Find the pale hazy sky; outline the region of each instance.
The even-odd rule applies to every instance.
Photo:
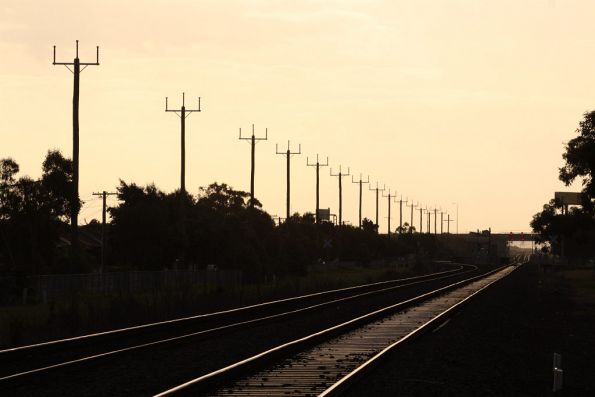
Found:
[[[37,178],[45,152],[52,147],[71,157],[71,120],[72,74],[65,68],[51,65],[54,43],[60,60],[73,60],[75,38],[80,40],[81,61],[94,61],[95,45],[100,45],[100,67],[89,67],[81,76],[80,192],[86,202],[80,220],[100,217],[100,202],[90,198],[93,191],[116,189],[119,179],[140,184],[153,183],[167,192],[179,186],[179,118],[164,111],[164,96],[169,96],[171,106],[179,106],[183,90],[190,105],[201,95],[203,112],[187,118],[187,190],[192,193],[214,181],[225,182],[238,189],[249,190],[249,144],[237,140],[238,129],[255,123],[258,133],[268,126],[270,140],[257,146],[256,194],[270,214],[285,215],[285,160],[275,154],[275,144],[302,143],[302,155],[292,158],[292,210],[301,212],[314,210],[314,168],[305,166],[307,156],[328,156],[334,171],[339,163],[416,201],[455,212],[454,201],[460,204],[460,231],[491,227],[496,231],[526,231],[531,217],[558,190],[568,190],[556,178],[564,143],[572,138],[584,111],[595,109],[595,1],[458,1],[248,0],[226,1],[0,1],[0,157],[13,156],[24,173]],[[338,211],[337,179],[329,177],[326,167],[321,176],[321,207]],[[357,224],[357,186],[344,179],[344,219]],[[374,193],[364,192],[364,216],[374,218]],[[386,202],[381,200],[381,231],[386,231]],[[398,224],[398,207],[393,207],[393,226]]]

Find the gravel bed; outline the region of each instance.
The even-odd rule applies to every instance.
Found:
[[[439,330],[427,333],[414,341],[392,352],[380,363],[344,393],[347,397],[362,396],[552,396],[552,364],[554,352],[562,354],[562,367],[564,371],[564,389],[555,396],[595,396],[595,382],[593,377],[595,350],[595,312],[576,303],[572,287],[558,276],[541,273],[535,265],[525,265],[507,278],[480,294]]]

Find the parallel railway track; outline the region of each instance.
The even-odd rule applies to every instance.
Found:
[[[484,275],[468,278],[372,312],[343,323],[268,350],[220,369],[191,380],[158,394],[158,397],[177,395],[256,396],[336,396],[364,371],[371,367],[387,353],[431,327],[437,326],[461,305],[478,293],[514,270],[515,266],[506,266]]]
[[[472,267],[461,265],[450,270],[422,276],[376,283],[295,297],[220,312],[111,331],[10,349],[0,351],[0,389],[27,381],[40,375],[53,374],[72,367],[85,371],[85,365],[102,365],[123,355],[173,344],[190,343],[198,338],[206,339],[219,336],[224,332],[234,332],[254,325],[294,318],[337,305],[345,306],[351,302],[357,302],[407,289],[425,288],[472,271]]]

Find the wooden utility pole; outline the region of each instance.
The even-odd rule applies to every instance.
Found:
[[[376,183],[376,187],[368,190],[373,191],[375,191],[376,205],[375,220],[377,231],[378,233],[379,231],[379,192],[383,192],[385,190],[385,186],[382,187],[384,188],[379,188],[378,183],[377,181]]]
[[[338,174],[333,174],[332,169],[331,167],[330,172],[330,176],[334,176],[338,177],[339,185],[339,208],[338,221],[339,225],[343,225],[342,216],[342,178],[350,175],[350,171],[349,167],[347,173],[342,173],[341,166],[340,164]]]
[[[319,162],[319,157],[317,153],[316,159],[317,157],[316,163],[310,163],[308,157],[307,158],[307,166],[311,166],[315,167],[316,173],[316,213],[315,215],[316,223],[319,223],[320,219],[319,218],[319,187],[320,183],[319,176],[319,168],[322,167],[328,166],[328,158],[327,156],[326,163],[323,164]]]
[[[391,194],[390,187],[388,190],[388,195],[384,195],[384,192],[382,192],[382,197],[383,197],[388,199],[388,205],[387,214],[388,212],[387,221],[387,235],[390,240],[391,230],[391,204],[395,197]]]
[[[447,213],[447,221],[446,219],[447,225],[447,234],[450,234],[450,222],[451,222],[455,221],[450,219],[450,215],[451,214]]]
[[[239,130],[239,140],[250,140],[251,146],[251,166],[250,189],[250,207],[253,207],[255,198],[254,193],[255,166],[255,148],[257,141],[266,140],[268,139],[268,130],[269,129],[265,128],[265,138],[259,138],[255,137],[254,124],[252,124],[252,133],[251,137],[242,137],[241,128]]]
[[[363,227],[362,226],[362,184],[367,183],[369,183],[369,175],[367,180],[365,182],[362,178],[362,174],[360,172],[360,177],[358,181],[354,180],[352,175],[352,183],[356,183],[359,184],[359,228]]]
[[[414,212],[414,208],[417,208],[418,204],[414,204],[413,200],[411,201],[411,205],[406,205],[411,208],[410,228],[409,231],[411,233],[413,233],[413,222]]]
[[[400,207],[399,205],[400,209],[399,219],[400,221],[399,234],[403,233],[402,232],[402,211],[403,201],[407,206],[408,201],[407,199],[404,201],[402,200],[402,194],[399,201]]]
[[[114,195],[118,194],[114,192],[108,192],[104,191],[100,193],[93,193],[94,196],[102,196],[102,216],[101,239],[102,243],[101,248],[101,263],[99,273],[103,273],[105,265],[106,238],[106,234],[105,230],[106,226],[106,200],[107,196]]]
[[[286,182],[286,220],[290,220],[290,159],[292,155],[297,155],[301,154],[301,143],[299,146],[298,152],[291,152],[290,147],[290,143],[288,140],[288,146],[286,152],[279,152],[277,144],[276,147],[276,154],[285,155],[286,157],[286,175],[287,173]]]
[[[185,120],[191,113],[196,112],[201,112],[201,99],[202,98],[198,97],[198,109],[185,109],[185,93],[183,93],[182,100],[182,105],[180,109],[168,109],[168,97],[166,97],[166,105],[165,112],[173,112],[180,117],[181,123],[181,156],[180,158],[181,164],[180,191],[183,193],[186,193],[185,182]]]
[[[78,262],[79,258],[78,218],[78,214],[80,209],[79,190],[79,92],[80,74],[87,66],[99,66],[99,47],[96,45],[96,62],[80,62],[78,51],[78,40],[76,40],[76,54],[73,62],[56,62],[56,46],[53,46],[53,65],[63,65],[72,72],[74,76],[73,99],[73,155],[73,166],[72,189],[70,201],[71,245],[72,249],[70,255],[73,263]],[[69,66],[73,66],[72,70]]]
[[[434,208],[434,227],[435,225],[434,231],[435,236],[437,233],[437,215],[438,209],[436,208]]]
[[[420,217],[420,228],[419,233],[421,234],[423,231],[423,212],[424,210],[421,205],[419,205]]]

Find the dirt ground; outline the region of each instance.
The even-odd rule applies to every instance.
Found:
[[[394,351],[380,364],[348,390],[345,394],[350,396],[552,396],[552,364],[554,351],[561,354],[564,373],[564,389],[555,396],[595,396],[595,288],[595,274],[592,270],[544,274],[534,265],[524,265],[510,276],[480,294],[445,325]]]

